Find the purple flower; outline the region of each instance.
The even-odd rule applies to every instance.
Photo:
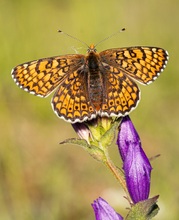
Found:
[[[143,200],[148,199],[150,190],[150,176],[152,167],[151,166],[149,161],[142,148],[140,138],[132,123],[128,115],[122,119],[118,136],[117,142],[119,149],[123,162],[123,167],[125,175],[127,187],[130,195],[134,203],[136,203]]]
[[[92,135],[89,129],[86,125],[85,123],[75,123],[73,124],[72,125],[72,126],[81,139],[85,139],[89,144],[89,138],[93,137],[92,136]]]
[[[92,205],[93,208],[95,213],[96,220],[123,220],[122,216],[115,212],[115,211],[104,199],[100,198],[96,199]]]

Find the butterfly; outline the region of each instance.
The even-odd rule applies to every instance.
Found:
[[[12,71],[12,77],[17,85],[24,90],[32,94],[42,97],[47,97],[51,92],[56,91],[52,99],[52,106],[55,113],[61,118],[70,123],[83,122],[101,116],[101,117],[105,116],[110,117],[114,116],[119,117],[127,115],[134,109],[135,109],[140,99],[140,91],[136,81],[145,85],[152,83],[160,74],[166,66],[168,58],[168,52],[161,48],[154,47],[140,46],[108,49],[98,53],[93,43],[88,49],[86,55],[78,54],[72,54],[39,59],[16,66]]]

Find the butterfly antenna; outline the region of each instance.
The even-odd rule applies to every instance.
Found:
[[[127,29],[123,28],[118,31],[105,38],[96,44],[95,47],[105,41],[109,39],[110,38],[111,38],[116,35],[126,30]]]
[[[83,44],[89,48],[89,46],[83,41],[71,35],[60,30],[58,30],[58,32],[64,34],[69,37],[73,39],[78,41],[79,42]]]

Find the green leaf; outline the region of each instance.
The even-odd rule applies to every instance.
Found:
[[[158,213],[159,209],[158,205],[156,203],[159,196],[156,196],[147,200],[142,201],[138,203],[137,203],[133,206],[132,207],[126,218],[126,220],[149,220],[151,219]]]
[[[82,139],[72,138],[71,139],[67,139],[64,141],[59,143],[62,144],[74,144],[79,146],[86,150],[92,157],[99,161],[105,161],[105,156],[104,151],[100,149],[100,148],[93,145],[89,145],[86,140]]]

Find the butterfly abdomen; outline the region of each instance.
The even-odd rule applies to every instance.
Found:
[[[87,64],[89,69],[88,76],[88,85],[89,97],[91,102],[97,111],[99,111],[101,108],[101,106],[103,98],[103,82],[101,73],[99,70],[99,64],[98,57],[95,52],[91,52],[87,58]]]

